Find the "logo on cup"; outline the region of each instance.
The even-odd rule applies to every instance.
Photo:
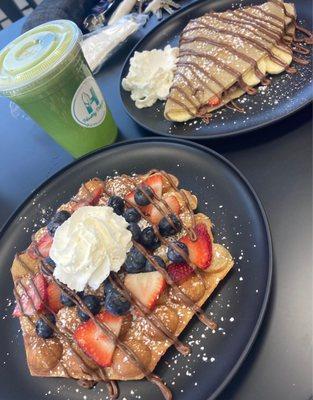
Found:
[[[72,115],[75,121],[80,125],[84,127],[95,127],[101,124],[105,118],[106,112],[106,106],[101,92],[98,86],[93,77],[89,76],[83,81],[77,90],[73,98],[72,103]]]

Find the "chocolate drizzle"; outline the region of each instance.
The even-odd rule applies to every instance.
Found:
[[[26,295],[32,306],[35,314],[37,318],[41,318],[48,324],[51,329],[53,329],[58,338],[62,338],[69,346],[73,352],[80,361],[82,370],[85,374],[91,376],[89,382],[91,381],[95,382],[102,381],[106,382],[111,400],[118,398],[118,389],[115,381],[109,380],[104,369],[99,367],[96,372],[96,376],[94,375],[95,371],[91,369],[78,352],[73,344],[72,332],[67,331],[68,335],[62,332],[43,314],[39,314],[36,309],[32,299],[20,280],[17,284],[21,286],[25,295]],[[21,258],[18,253],[17,258],[25,270],[27,270],[30,276],[30,282],[34,290],[43,303],[46,310],[47,311],[55,316],[56,314],[43,300],[33,280],[34,276],[36,275]],[[29,316],[25,315],[19,295],[15,287],[14,294],[17,302],[23,314],[34,327],[35,325]],[[51,272],[51,276],[53,280],[58,286],[62,292],[69,296],[74,302],[74,299],[69,292],[69,289],[65,289],[52,275],[52,269]],[[64,364],[61,359],[61,365],[67,377],[72,377]],[[86,355],[87,358],[91,359]]]
[[[85,305],[77,294],[53,276],[53,268],[46,264],[44,268],[50,270],[50,278],[74,303],[80,309],[89,316],[102,332],[113,340],[116,345],[141,372],[148,380],[158,386],[166,400],[172,399],[171,392],[164,384],[160,378],[154,374],[143,364],[130,347],[126,345],[104,324],[98,321]],[[18,279],[17,284],[22,288],[24,293],[33,304],[34,314],[37,318],[42,318],[54,331],[55,335],[66,343],[80,361],[82,371],[91,379],[78,381],[85,387],[92,387],[97,381],[105,381],[108,387],[110,399],[116,399],[118,395],[117,383],[108,379],[105,369],[100,367],[96,370],[91,369],[75,348],[72,333],[66,327],[64,332],[59,329],[43,314],[37,312],[34,304],[22,282]],[[178,351],[185,355],[189,353],[190,349],[188,345],[182,343],[173,333],[169,331],[159,319],[128,291],[117,274],[111,273],[111,281],[131,303],[134,308],[159,332],[176,347]],[[216,324],[206,317],[202,309],[187,296],[182,291],[172,280],[165,270],[157,264],[151,254],[138,243],[134,242],[134,246],[140,250],[151,263],[165,278],[168,283],[187,308],[197,315],[201,321],[212,329],[216,329]],[[152,170],[145,177],[155,174],[160,174],[174,191],[179,194],[190,216],[191,227],[182,224],[192,241],[197,239],[195,228],[195,217],[189,199],[184,191],[178,189],[171,176],[164,171]],[[83,183],[82,187],[83,191],[69,201],[79,205],[95,204],[93,194],[89,191],[87,186]],[[167,218],[173,212],[162,198],[156,196],[150,199],[164,217]],[[182,250],[160,235],[156,226],[151,224],[162,243],[175,246],[175,248],[194,269],[199,278],[203,281],[203,277]],[[42,298],[33,280],[36,274],[18,254],[17,259],[29,274],[31,283],[37,295]],[[43,267],[43,257],[38,250],[36,241],[33,235],[31,246],[40,262],[41,270]],[[24,313],[18,291],[14,289],[16,300],[23,314],[34,327],[34,321]],[[149,196],[141,184],[137,185],[127,176],[122,176],[127,178],[130,191],[140,186],[144,193]],[[60,363],[66,377],[72,377],[61,358]],[[106,182],[97,179],[98,182],[102,182],[105,197],[113,194],[107,191]],[[144,219],[151,223],[138,207],[130,203],[128,205],[136,208]],[[57,315],[47,304],[43,302],[46,310],[54,315]],[[82,195],[88,199],[81,199]]]
[[[175,75],[186,81],[185,75],[179,67],[185,67],[191,70],[195,77],[195,82],[199,81],[212,94],[209,100],[216,96],[219,100],[228,89],[221,85],[219,91],[213,88],[200,77],[204,76],[217,84],[221,83],[207,70],[191,59],[196,58],[201,58],[209,60],[235,77],[240,87],[249,94],[256,94],[256,89],[246,84],[242,77],[242,73],[231,67],[217,57],[206,52],[191,48],[186,45],[197,42],[209,44],[229,52],[253,67],[256,75],[264,86],[271,83],[260,70],[257,61],[237,49],[230,43],[212,38],[212,32],[228,35],[239,39],[257,49],[264,52],[274,62],[292,74],[297,72],[296,68],[290,66],[274,53],[270,46],[273,45],[281,51],[292,56],[293,61],[301,65],[307,65],[309,61],[298,57],[293,53],[308,55],[310,51],[298,43],[313,44],[313,36],[311,32],[297,24],[294,15],[288,12],[283,3],[278,0],[269,0],[283,10],[285,16],[289,18],[296,31],[300,32],[305,36],[300,38],[288,32],[288,25],[284,18],[266,10],[259,6],[254,6],[251,12],[249,7],[236,10],[232,12],[232,18],[224,13],[209,13],[200,18],[192,20],[183,31],[180,40],[180,47],[179,60],[177,64],[178,68]],[[170,91],[169,100],[181,106],[192,116],[202,116],[201,109],[205,110],[210,108],[210,104],[205,104],[204,99],[201,103],[197,95],[197,88],[190,85],[190,78],[186,89],[175,82]],[[209,18],[217,20],[225,23],[225,28],[210,24]],[[230,25],[245,28],[245,34],[229,28]],[[198,110],[195,110],[194,98],[198,99]],[[192,109],[186,106],[185,102],[193,105]],[[208,31],[206,35],[200,33],[204,30]],[[197,35],[187,35],[194,31]],[[259,37],[251,37],[254,32]],[[179,92],[180,96],[175,95],[175,91]]]

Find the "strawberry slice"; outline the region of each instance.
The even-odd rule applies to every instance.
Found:
[[[162,197],[163,186],[162,179],[161,175],[155,174],[143,181],[144,184],[151,187],[154,192],[158,197]],[[134,190],[125,195],[125,200],[138,207],[140,207],[141,210],[146,213],[147,211],[151,209],[151,205],[145,206],[138,206],[134,200],[135,190]]]
[[[221,100],[220,99],[218,96],[215,96],[211,98],[208,103],[209,106],[214,107],[220,104]]]
[[[47,284],[45,279],[42,274],[38,274],[32,278],[28,276],[21,279],[21,284],[17,284],[16,289],[19,295],[19,300],[23,309],[21,310],[18,302],[13,312],[13,317],[19,317],[24,314],[30,316],[35,314],[35,311],[42,311],[45,303],[47,299]]]
[[[147,178],[144,182],[144,184],[151,187],[155,194],[159,197],[163,196],[162,195],[163,189],[163,184],[162,177],[158,174],[154,174]]]
[[[190,276],[194,273],[193,268],[186,263],[172,263],[167,266],[167,271],[168,273],[175,283],[180,283],[184,281]]]
[[[53,241],[53,237],[47,232],[36,242],[37,248],[41,256],[45,258],[49,256],[49,252]]]
[[[161,273],[157,271],[152,271],[154,272],[149,272],[133,274],[128,274],[126,275],[124,283],[127,289],[142,303],[150,309],[154,307],[158,299],[166,286],[166,282]]]
[[[197,236],[197,241],[193,241],[187,236],[185,236],[179,240],[184,243],[188,247],[189,255],[190,260],[198,267],[202,269],[206,269],[210,266],[212,259],[212,242],[207,230],[205,224],[197,224],[195,229]]]
[[[149,205],[151,206],[150,208],[146,210],[146,212],[150,219],[153,224],[158,224],[164,215],[162,215],[160,211],[153,205]],[[172,195],[171,196],[164,198],[164,200],[175,215],[179,214],[180,210],[180,206],[176,196]],[[166,207],[161,203],[160,202],[160,207],[163,209],[165,214],[168,214],[168,211]]]
[[[103,182],[96,179],[92,179],[87,182],[84,185],[90,195],[90,198],[88,198],[88,201],[90,205],[94,205],[98,204],[99,200],[101,197],[104,191],[104,186]]]
[[[79,325],[74,333],[74,338],[81,349],[99,365],[103,367],[111,366],[112,361],[112,357],[116,346],[113,340],[109,337],[96,325],[94,321],[91,319]],[[123,317],[111,314],[107,311],[103,311],[96,316],[97,320],[107,326],[117,337],[119,334],[121,329]]]
[[[50,308],[56,313],[64,306],[61,302],[61,291],[59,287],[56,283],[52,281],[48,284],[47,291],[47,301],[49,308]]]
[[[136,203],[134,199],[134,197],[135,191],[131,191],[133,192],[129,192],[125,197],[125,200],[130,202],[132,205],[136,205]]]
[[[49,256],[50,247],[51,247],[53,241],[53,237],[49,234],[46,228],[41,228],[39,236],[38,234],[39,239],[35,240],[31,243],[27,249],[27,252],[29,256],[33,259],[37,259],[40,255],[45,258]]]

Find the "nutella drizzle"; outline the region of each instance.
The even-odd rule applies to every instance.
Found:
[[[285,47],[278,47],[282,50],[289,54],[291,53],[290,48],[283,44],[281,39],[279,34],[269,31],[265,24],[256,21],[252,22],[249,18],[248,20],[241,16],[239,20],[228,18],[221,16],[216,13],[213,13],[212,16],[217,19],[223,22],[223,21],[228,22],[232,24],[242,26],[247,30],[252,33],[256,33],[256,31],[252,28],[254,28],[258,29],[257,33],[261,32],[270,38],[273,39],[275,44],[276,44],[277,46],[282,45]],[[263,39],[269,43],[274,43],[271,41],[270,41],[262,36]],[[251,28],[247,27],[249,26],[253,27]]]
[[[262,39],[271,44],[275,44],[280,50],[292,55],[293,61],[301,65],[307,65],[309,61],[294,55],[296,53],[305,55],[309,54],[309,50],[299,44],[300,41],[306,44],[313,44],[313,34],[307,29],[297,25],[294,15],[290,14],[279,0],[268,0],[282,9],[285,16],[290,18],[296,30],[300,31],[306,37],[294,37],[288,32],[285,19],[263,9],[259,6],[255,6],[256,11],[266,18],[262,19],[261,16],[249,12],[247,8],[239,9],[234,11],[234,15],[237,19],[228,18],[217,13],[206,14],[222,22],[241,26],[251,33],[255,33],[253,27],[266,36],[261,35]],[[229,44],[213,40],[209,37],[197,36],[192,36],[189,38],[183,37],[186,33],[203,29],[208,29],[212,31],[223,33],[237,37],[250,43],[256,48],[266,52],[269,58],[290,73],[297,73],[296,69],[283,62],[273,51],[264,46],[260,41],[244,35],[235,32],[231,30],[218,28],[201,21],[194,19],[191,26],[184,29],[180,41],[180,49],[178,65],[189,67],[199,71],[210,80],[213,80],[213,76],[198,65],[189,61],[181,61],[184,56],[205,58],[218,64],[228,72],[236,77],[241,88],[249,94],[256,94],[256,89],[248,85],[243,81],[241,73],[234,69],[226,65],[215,57],[204,52],[182,47],[182,45],[198,41],[211,44],[217,47],[224,48],[254,67],[255,74],[261,81],[262,85],[269,85],[270,82],[259,69],[256,61],[252,58],[236,50]],[[191,95],[177,85],[173,85],[170,94],[169,99],[182,107],[193,116],[201,116],[200,109],[204,107],[200,103],[197,114],[182,102],[173,95],[172,89],[179,91],[185,100],[191,104],[196,92],[196,88],[192,88],[192,84],[187,86],[191,89]],[[224,91],[223,86],[221,91],[217,93],[209,88],[212,93],[220,99]],[[184,80],[184,73],[177,71],[180,75]],[[280,36],[281,29],[286,36]],[[194,71],[198,79],[201,77]]]
[[[154,314],[150,313],[150,309],[142,303],[134,296],[131,293],[122,282],[117,273],[113,272],[109,278],[111,283],[117,288],[136,309],[141,315],[145,317],[152,326],[153,327],[170,341],[181,354],[186,355],[190,354],[190,348],[188,345],[184,344],[170,331],[166,327]]]
[[[118,389],[115,381],[108,380],[105,370],[99,367],[98,370],[97,379],[95,380],[94,373],[95,371],[92,370],[80,355],[77,351],[73,345],[73,339],[70,335],[70,337],[62,332],[43,315],[44,314],[40,315],[36,310],[32,300],[27,291],[21,282],[22,281],[18,281],[18,285],[22,287],[24,293],[30,301],[34,309],[36,317],[41,318],[54,330],[57,335],[65,340],[73,352],[77,356],[81,363],[81,367],[84,373],[90,376],[95,381],[105,381],[108,387],[108,391],[112,400],[117,398],[118,394]],[[31,277],[30,282],[37,295],[42,301],[44,305],[45,309],[55,316],[56,314],[43,300],[39,291],[34,283],[33,278],[36,275],[21,258],[18,253],[17,259],[21,264],[29,273]],[[61,291],[67,295],[69,295],[68,291],[64,290],[55,279],[51,276],[53,281],[57,284]],[[15,289],[14,293],[19,305],[22,311],[21,305],[20,298],[17,291]],[[25,315],[28,319],[34,325],[33,321],[27,316]],[[62,367],[66,370],[65,365],[61,362]],[[68,372],[67,370],[67,376],[71,377]],[[70,330],[67,334],[71,335]]]
[[[158,271],[162,274],[168,284],[173,287],[174,292],[180,297],[184,304],[194,312],[198,317],[200,321],[213,330],[217,327],[216,323],[214,322],[205,315],[202,309],[187,296],[183,292],[173,281],[167,272],[156,263],[152,256],[146,250],[143,246],[136,242],[133,242],[135,247],[145,256],[154,267]],[[185,252],[172,242],[165,239],[161,236],[157,226],[151,223],[150,219],[135,205],[124,198],[125,203],[129,206],[135,208],[145,220],[151,224],[157,237],[163,244],[172,246],[179,254],[193,269],[196,274],[206,286],[202,276],[197,267],[189,258],[185,253]],[[160,174],[166,178],[172,188],[183,196],[185,200],[185,204],[191,216],[192,226],[191,234],[194,233],[194,240],[196,240],[196,234],[194,230],[195,222],[195,218],[188,199],[186,195],[182,190],[178,190],[171,177],[165,171],[151,170],[146,176],[150,176],[153,174]],[[150,197],[148,193],[139,185],[141,188],[142,193],[150,200],[152,204],[155,204],[154,199]],[[107,196],[111,196],[112,194],[108,192],[106,188],[104,188],[104,192]],[[166,215],[161,208],[162,215]]]
[[[165,386],[161,379],[146,368],[131,349],[118,339],[118,337],[104,324],[99,322],[84,304],[78,295],[54,277],[51,270],[51,278],[58,286],[63,293],[70,297],[74,304],[86,313],[102,331],[106,335],[110,337],[115,343],[117,347],[121,349],[132,363],[134,363],[147,379],[158,386],[166,400],[170,400],[172,397],[170,390]],[[96,373],[91,369],[82,358],[73,346],[73,338],[62,332],[44,315],[40,314],[35,310],[35,315],[43,319],[54,331],[57,336],[63,338],[83,364],[81,367],[84,372],[92,378],[88,381],[80,379],[79,384],[85,387],[91,387],[97,382],[101,380],[107,382],[110,399],[116,399],[118,395],[118,391],[116,383],[108,379],[104,369],[99,367]],[[112,281],[137,310],[150,322],[152,326],[164,335],[167,339],[171,341],[182,354],[188,354],[189,350],[189,346],[179,341],[177,337],[170,332],[156,316],[152,314],[147,314],[149,310],[129,293],[116,273],[111,276]],[[201,321],[212,329],[216,329],[216,324],[206,317],[202,309],[187,296],[182,291],[172,280],[165,270],[158,265],[152,256],[138,243],[134,242],[134,246],[139,249],[159,272],[163,275],[168,283],[173,289],[175,293],[183,302],[183,303],[195,313]],[[157,173],[164,177],[175,192],[180,194],[184,201],[185,206],[190,214],[191,220],[191,228],[185,226],[185,229],[192,240],[196,240],[197,236],[195,230],[195,218],[188,198],[185,192],[177,188],[172,178],[164,171],[152,170],[146,176],[150,176]],[[18,260],[31,276],[30,280],[39,298],[41,296],[33,280],[35,274],[21,258],[17,255]],[[195,269],[196,267],[179,247],[171,243],[171,244],[184,258]],[[43,257],[38,250],[34,237],[32,237],[32,245],[42,265],[42,261]],[[89,200],[92,201],[92,194],[88,189],[84,183],[82,187]],[[161,236],[156,227],[152,225],[159,239],[164,243],[168,245],[168,241]],[[156,201],[163,203],[168,212],[172,212],[165,201],[156,195]],[[14,288],[14,294],[22,312],[24,315],[18,292]],[[71,199],[72,202],[85,204],[77,195]],[[142,212],[139,208],[130,203],[127,205],[137,208],[141,215],[149,222],[152,223]],[[60,361],[61,366],[65,372],[66,376],[70,377],[65,365]],[[24,287],[23,290],[32,303],[34,310],[35,307],[32,300]],[[159,211],[168,219],[168,214],[160,207]],[[48,305],[44,303],[45,309],[54,314]],[[105,182],[103,182],[105,195],[110,196],[105,187]],[[152,197],[150,202],[156,206],[157,204]],[[143,187],[141,189],[144,194],[149,196]],[[27,316],[28,320],[34,325],[33,321]],[[201,278],[203,280],[201,274],[195,270]],[[131,182],[135,187],[141,187]],[[98,375],[95,380],[95,373]],[[19,280],[17,284],[22,284]]]

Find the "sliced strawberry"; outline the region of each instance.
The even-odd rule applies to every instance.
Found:
[[[130,202],[132,205],[136,205],[136,203],[134,199],[134,197],[135,191],[131,191],[133,192],[129,192],[125,197],[125,200]]]
[[[149,205],[152,206],[146,210],[146,214],[148,215],[150,219],[153,224],[158,224],[164,215],[162,215],[160,211],[153,205]],[[179,214],[180,210],[180,206],[176,196],[172,195],[171,196],[164,198],[164,200],[175,215]],[[166,207],[161,203],[160,202],[160,206],[164,211],[164,213],[168,214],[168,211]]]
[[[109,337],[97,326],[93,320],[89,320],[83,323],[78,326],[74,333],[74,337],[77,343],[83,351],[99,365],[103,367],[111,366],[113,353],[116,346],[113,340]],[[119,334],[121,329],[123,317],[111,314],[107,311],[103,311],[96,316],[97,320],[107,326],[117,337]]]
[[[96,179],[92,179],[85,183],[84,185],[90,195],[90,198],[88,198],[88,201],[90,205],[96,205],[99,201],[99,200],[102,195],[104,191],[104,185],[102,181]]]
[[[21,283],[18,283],[16,289],[19,296],[19,302],[21,303],[22,311],[19,305],[18,302],[13,312],[13,317],[19,317],[24,314],[30,316],[35,314],[35,311],[41,311],[44,307],[44,305],[47,299],[47,284],[45,279],[42,274],[38,274],[32,278],[28,276],[21,279]]]
[[[219,97],[217,96],[215,96],[211,98],[208,103],[210,105],[208,106],[214,107],[220,104],[221,101]]]
[[[27,254],[33,259],[37,259],[38,258],[37,245],[35,242],[33,242],[28,246],[27,250]]]
[[[159,197],[163,196],[162,195],[163,189],[163,183],[161,175],[157,174],[153,174],[144,181],[145,185],[150,186],[153,190],[155,194]]]
[[[154,272],[149,272],[133,274],[128,274],[126,275],[124,283],[127,289],[142,303],[149,308],[152,309],[155,305],[159,297],[165,288],[166,286],[166,282],[161,273],[157,271],[152,271]]]
[[[52,281],[48,284],[47,291],[47,303],[49,307],[50,308],[56,313],[64,306],[61,302],[61,291],[59,287],[56,283]]]
[[[49,256],[49,252],[53,241],[53,237],[47,232],[42,236],[41,236],[39,240],[36,243],[38,252],[39,252],[41,256],[45,258]]]
[[[197,266],[202,269],[206,269],[210,266],[212,258],[212,242],[207,230],[205,224],[197,224],[195,229],[197,236],[197,241],[192,241],[187,235],[180,239],[180,241],[186,244],[188,248],[190,260]]]
[[[193,268],[186,263],[172,263],[167,266],[167,271],[170,276],[175,283],[180,283],[187,279],[187,278],[193,274]]]

